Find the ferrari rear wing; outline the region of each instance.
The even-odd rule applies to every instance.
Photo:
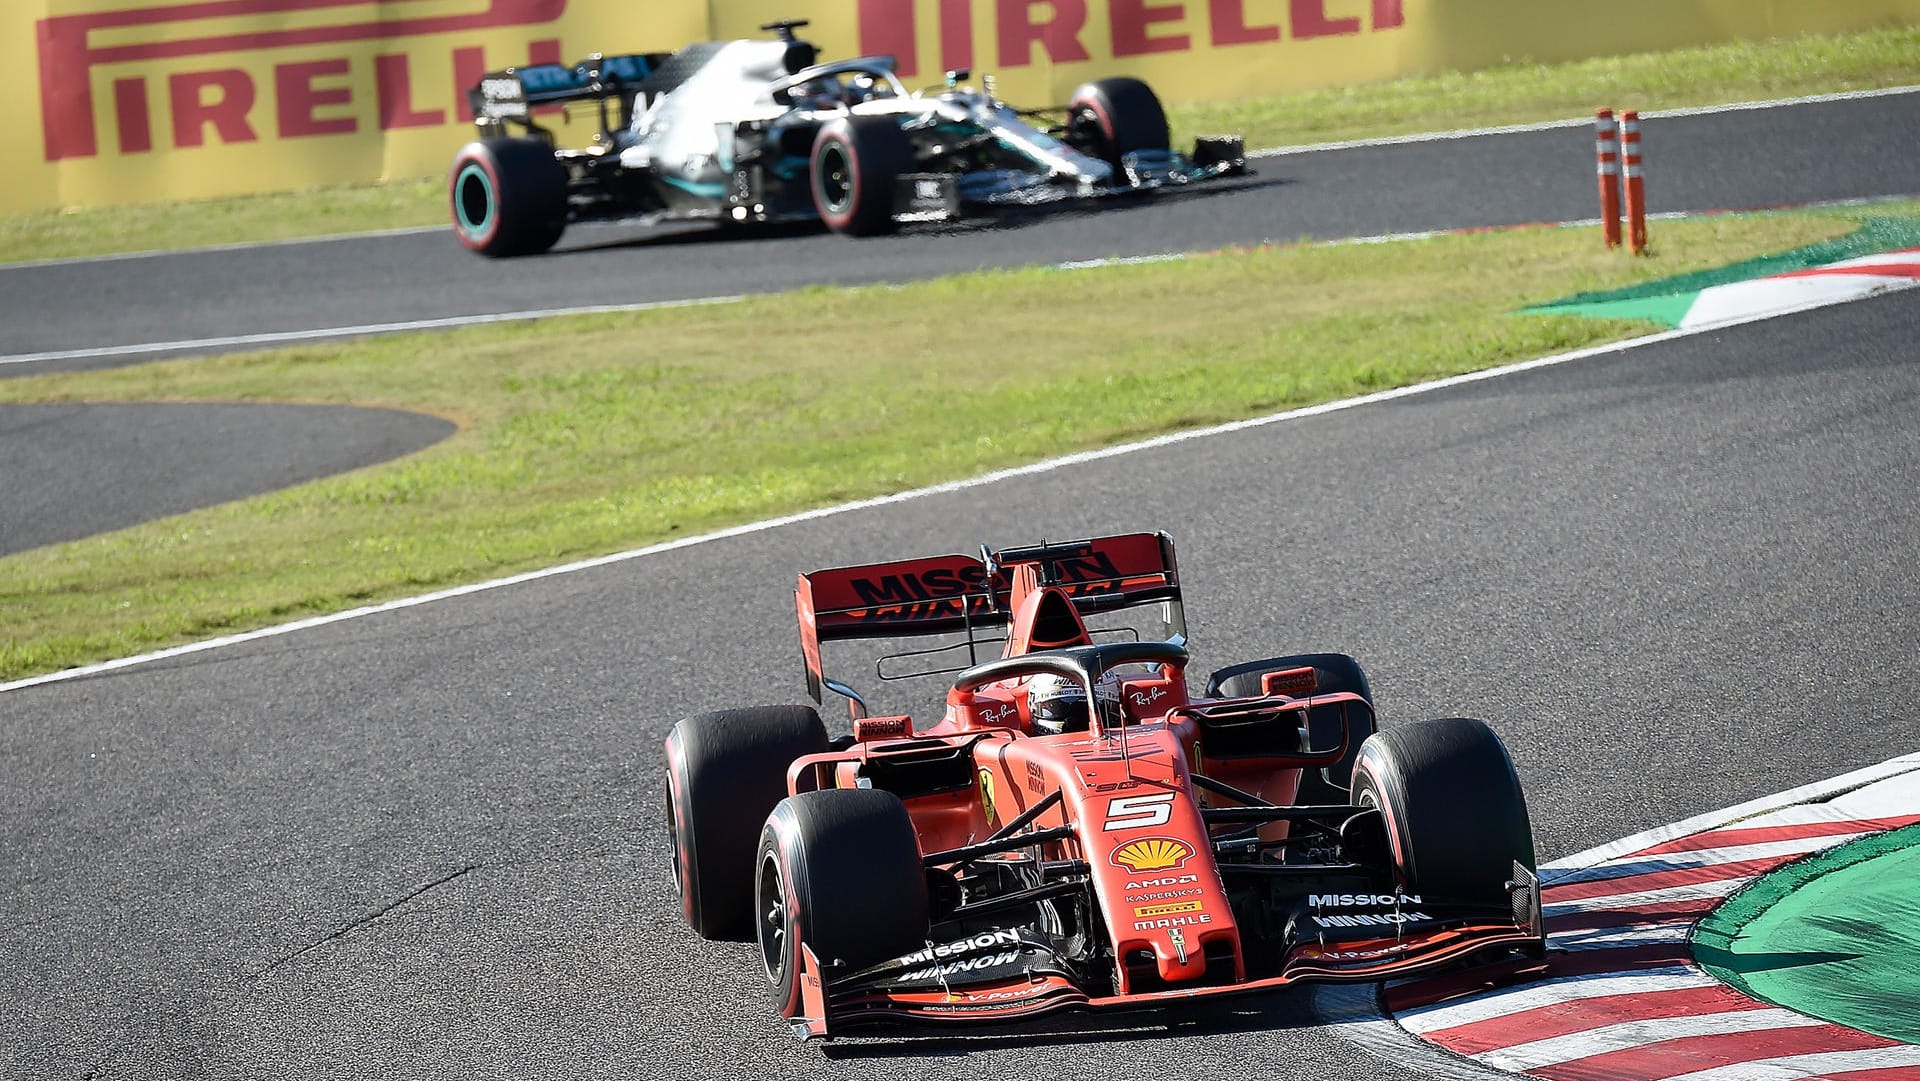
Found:
[[[1071,542],[991,550],[983,545],[980,556],[946,555],[801,573],[796,589],[796,604],[809,694],[820,702],[823,674],[820,643],[828,640],[936,635],[1004,626],[1009,624],[1013,571],[1021,565],[1035,565],[1041,584],[1059,587],[1083,615],[1165,602],[1171,630],[1184,638],[1185,626],[1173,540],[1164,532],[1115,535]]]

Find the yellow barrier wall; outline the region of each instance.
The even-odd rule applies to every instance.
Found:
[[[138,5],[125,0],[13,0],[1,10],[0,65],[27,75],[31,103],[0,114],[6,166],[0,214],[63,206],[168,200],[438,173],[470,132],[463,91],[484,70],[532,60],[574,61],[589,52],[667,51],[694,40],[758,35],[757,24],[787,16],[813,19],[805,34],[828,59],[870,52],[896,53],[911,82],[934,83],[948,66],[995,74],[1002,96],[1021,105],[1059,102],[1084,79],[1125,72],[1147,78],[1172,102],[1367,82],[1524,59],[1547,61],[1703,43],[1920,22],[1920,0],[1474,0],[835,0],[653,0],[624,4],[576,0],[190,0]],[[562,135],[588,136],[593,120],[582,109]]]

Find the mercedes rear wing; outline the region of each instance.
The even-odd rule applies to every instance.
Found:
[[[622,110],[620,126],[630,124],[635,98],[650,91],[649,81],[672,54],[658,53],[608,56],[593,54],[572,66],[556,64],[535,64],[486,73],[478,85],[466,91],[472,112],[481,128],[498,127],[510,121],[529,126],[533,108],[577,101],[618,99]]]
[[[798,575],[796,603],[808,692],[819,703],[824,679],[820,648],[822,641],[966,633],[970,641],[975,629],[1003,627],[1011,621],[1011,594],[1015,568],[1034,565],[1041,584],[1059,587],[1083,616],[1163,602],[1169,632],[1184,640],[1186,628],[1172,537],[1162,532],[1107,536],[1078,541],[993,550],[983,545],[980,556],[948,555],[822,570]]]

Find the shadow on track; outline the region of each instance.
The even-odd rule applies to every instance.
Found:
[[[905,224],[895,236],[907,238],[986,234],[1020,230],[1051,223],[1100,216],[1126,215],[1169,205],[1171,201],[1190,202],[1272,189],[1295,183],[1289,178],[1253,176],[1212,182],[1175,192],[1122,192],[1083,201],[1000,207],[952,221]],[[662,248],[691,245],[719,245],[805,239],[828,235],[827,227],[816,221],[746,225],[742,226],[673,221],[650,226],[625,227],[644,231],[587,243],[565,244],[538,258],[597,251]],[[885,236],[864,239],[882,241]],[[602,228],[622,228],[613,224]]]
[[[1117,1043],[1203,1034],[1310,1028],[1318,1024],[1307,996],[1291,992],[1277,992],[1202,1003],[1180,1003],[1153,1009],[1062,1013],[1022,1023],[968,1025],[963,1029],[902,1026],[896,1029],[856,1030],[857,1035],[837,1039],[822,1046],[822,1054],[829,1059],[892,1059],[922,1057],[952,1057],[995,1048]]]

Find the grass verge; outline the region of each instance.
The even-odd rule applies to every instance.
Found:
[[[1531,303],[1688,272],[1844,235],[1864,216],[1920,210],[1883,204],[1846,212],[1732,216],[1659,224],[1655,257],[1637,260],[1602,251],[1590,230],[1527,230],[1378,245],[1292,247],[1074,271],[1024,269],[857,290],[811,289],[726,305],[592,316],[0,381],[0,401],[314,401],[386,406],[459,417],[462,429],[447,441],[395,462],[0,560],[0,681],[621,549],[814,506],[914,487],[1085,448],[1397,386],[1621,338],[1644,324],[1509,314]],[[1048,332],[957,355],[948,329],[984,309]]]
[[[1920,27],[1758,43],[1737,43],[1553,65],[1514,65],[1475,72],[1169,109],[1178,143],[1197,131],[1244,132],[1249,147],[1271,147],[1449,129],[1535,122],[1585,115],[1601,104],[1653,110],[1920,83]],[[442,180],[433,178],[174,204],[79,209],[0,218],[0,263],[290,238],[444,224],[446,213]]]

